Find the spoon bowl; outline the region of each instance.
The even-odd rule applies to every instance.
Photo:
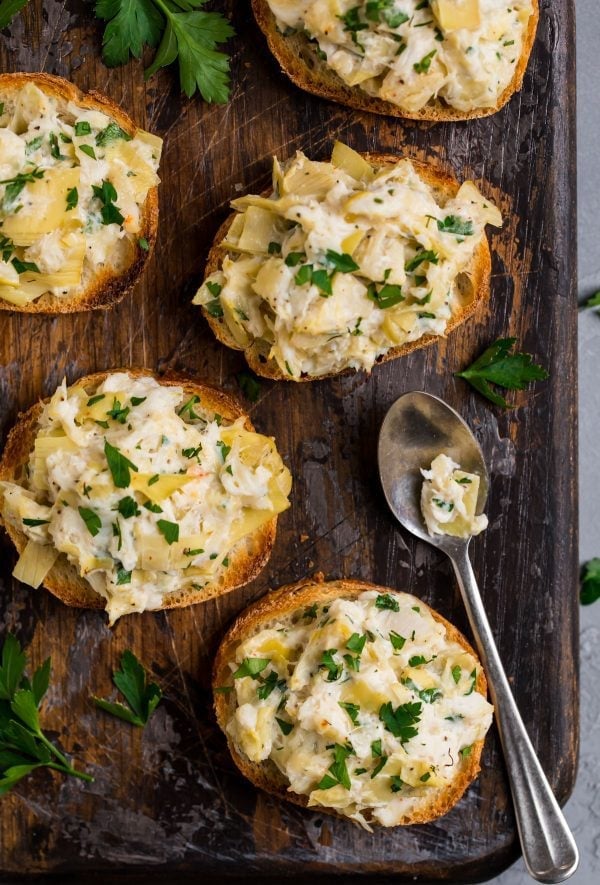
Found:
[[[423,391],[413,391],[398,398],[385,416],[380,432],[378,446],[379,471],[383,490],[390,509],[405,528],[421,539],[444,550],[468,544],[470,540],[444,535],[429,536],[421,510],[420,493],[423,480],[421,468],[428,469],[435,457],[443,453],[453,459],[464,471],[478,475],[480,479],[476,515],[483,513],[488,492],[489,480],[483,453],[471,430],[459,414],[439,398]]]

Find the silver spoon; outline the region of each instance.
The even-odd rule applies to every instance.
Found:
[[[524,726],[499,656],[468,555],[469,538],[461,539],[445,535],[429,536],[420,510],[421,468],[428,468],[435,457],[442,453],[448,454],[464,470],[481,476],[476,511],[482,514],[488,491],[488,477],[482,451],[467,425],[457,413],[440,399],[428,393],[415,391],[401,396],[387,412],[381,428],[378,447],[379,472],[385,496],[394,515],[407,530],[447,554],[452,562],[473,633],[488,680],[508,772],[523,855],[528,872],[536,880],[547,883],[559,883],[570,877],[577,869],[579,858],[576,843],[549,785]]]

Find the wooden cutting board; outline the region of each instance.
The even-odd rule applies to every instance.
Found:
[[[1,801],[0,868],[8,879],[22,874],[59,873],[61,883],[95,871],[102,882],[246,879],[324,882],[339,874],[344,882],[441,880],[465,883],[491,877],[516,857],[519,844],[496,730],[488,737],[481,776],[451,813],[433,824],[368,834],[349,824],[291,807],[254,790],[236,771],[211,712],[209,678],[212,655],[225,626],[248,602],[277,586],[321,569],[327,576],[354,576],[416,593],[465,630],[466,622],[449,565],[439,552],[401,533],[389,514],[376,478],[376,438],[385,411],[402,392],[420,387],[446,398],[471,424],[492,467],[488,531],[473,543],[474,563],[500,650],[534,744],[561,802],[573,787],[578,742],[577,617],[575,198],[574,9],[569,0],[543,0],[538,38],[522,93],[493,118],[449,125],[418,124],[357,113],[301,93],[280,74],[244,2],[221,2],[235,24],[232,101],[224,107],[183,99],[171,69],[145,83],[140,62],[109,71],[100,61],[101,29],[82,0],[33,0],[22,17],[0,36],[0,70],[44,70],[106,92],[142,125],[164,137],[159,245],[141,284],[112,312],[53,318],[0,314],[0,427],[3,440],[19,411],[52,392],[65,375],[70,383],[88,372],[125,366],[186,370],[236,393],[242,356],[219,346],[190,300],[201,278],[208,246],[235,194],[260,191],[269,183],[271,154],[285,158],[299,148],[316,158],[328,158],[335,137],[360,150],[398,151],[485,184],[507,218],[504,229],[492,235],[493,287],[490,303],[446,341],[365,374],[308,384],[264,383],[251,415],[260,431],[275,435],[295,478],[292,508],[282,517],[272,562],[252,585],[216,601],[179,611],[126,617],[110,631],[102,614],[68,609],[43,592],[30,590],[10,578],[15,554],[3,535],[0,579],[3,627],[15,631],[37,664],[51,653],[54,677],[42,719],[68,753],[96,779],[92,785],[39,772]],[[517,409],[501,413],[452,376],[496,338],[510,334],[550,369],[550,380],[516,396]],[[89,695],[111,693],[110,674],[124,648],[132,648],[164,688],[165,700],[143,733],[94,710]]]

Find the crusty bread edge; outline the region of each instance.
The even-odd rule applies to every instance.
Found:
[[[340,597],[358,597],[363,591],[374,590],[384,593],[390,589],[361,581],[348,579],[325,582],[321,573],[312,577],[280,588],[268,594],[241,612],[221,641],[213,665],[213,700],[216,719],[227,740],[228,748],[237,767],[255,786],[282,799],[307,808],[308,797],[291,791],[287,782],[273,762],[252,763],[242,754],[226,731],[226,726],[235,708],[235,697],[214,690],[218,687],[230,683],[231,671],[228,665],[234,659],[237,645],[264,624],[276,618],[285,618],[294,612],[315,603],[325,603]],[[429,822],[448,812],[459,800],[480,771],[480,761],[484,744],[482,740],[475,743],[466,765],[445,791],[430,805],[419,810],[399,825],[421,824]],[[478,656],[460,631],[437,612],[419,600],[419,605],[428,611],[434,619],[446,628],[448,639],[458,643],[479,662]],[[475,688],[481,695],[487,697],[487,681],[480,663]],[[315,810],[348,820],[349,819],[334,809],[318,806]]]
[[[414,120],[437,122],[454,122],[490,116],[498,112],[522,86],[524,76],[535,39],[539,17],[539,0],[532,0],[533,12],[529,20],[524,37],[522,51],[511,81],[500,96],[495,106],[488,108],[477,108],[470,111],[461,111],[438,100],[429,103],[418,112],[404,111],[395,104],[369,95],[358,87],[349,87],[325,62],[320,60],[306,35],[300,32],[287,38],[278,31],[275,17],[269,8],[267,0],[252,0],[252,7],[258,25],[265,36],[269,47],[284,73],[300,88],[313,94],[345,105],[357,110]],[[305,62],[307,55],[312,67]]]
[[[142,249],[138,243],[131,244],[136,256],[127,269],[119,273],[109,270],[96,275],[83,293],[67,298],[58,298],[45,294],[34,301],[23,305],[14,305],[0,298],[0,310],[12,312],[54,315],[110,308],[120,301],[137,283],[153,251],[157,236],[159,208],[157,187],[153,187],[148,192],[141,214],[141,227],[137,239],[144,238],[148,244],[148,250]],[[44,92],[66,101],[72,101],[82,107],[101,111],[114,119],[123,130],[133,137],[139,129],[127,114],[107,96],[93,90],[85,94],[73,84],[63,78],[43,73],[0,73],[0,94],[22,88],[27,82],[32,82]]]
[[[462,273],[470,278],[474,294],[472,300],[458,310],[449,320],[445,332],[446,336],[472,316],[483,302],[487,301],[490,295],[491,257],[487,236],[484,235],[476,249],[470,264]],[[292,377],[283,372],[274,360],[263,361],[254,341],[244,352],[248,365],[258,375],[269,379],[293,382],[308,382],[350,373],[351,369],[315,376],[307,375]],[[410,158],[422,178],[434,188],[443,191],[446,197],[451,198],[458,192],[460,185],[454,178],[429,164]],[[218,229],[208,255],[205,271],[205,279],[219,270],[225,249],[221,245],[235,217],[235,212],[228,216]],[[416,350],[435,343],[443,336],[425,335],[418,340],[394,347],[378,358],[376,365],[404,356]],[[223,319],[211,316],[203,305],[202,312],[219,342],[233,349],[243,350],[231,335]],[[372,152],[364,152],[360,155],[377,168],[394,164],[402,158],[394,155]],[[270,189],[264,192],[267,197],[271,193]]]
[[[230,555],[230,563],[224,574],[224,582],[208,584],[201,589],[184,589],[169,596],[158,610],[183,607],[225,594],[248,583],[258,575],[269,559],[275,539],[277,520],[276,516],[248,536],[252,539],[254,551],[251,555],[245,548],[248,538],[241,538]],[[198,394],[209,410],[214,410],[230,421],[244,416],[246,430],[254,430],[253,425],[238,401],[225,392],[184,375],[170,373],[160,376],[147,369],[123,368],[84,376],[74,383],[93,392],[108,375],[121,371],[136,377],[152,377],[165,386],[182,386],[187,395]],[[61,555],[43,582],[45,588],[67,605],[93,609],[105,609],[105,599],[96,593],[65,556]],[[0,480],[13,481],[20,467],[27,462],[37,433],[38,423],[45,399],[18,416],[16,423],[10,432],[0,462]],[[20,554],[28,542],[27,536],[2,517],[0,512],[0,521]]]

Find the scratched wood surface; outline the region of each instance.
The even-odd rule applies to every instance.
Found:
[[[42,591],[31,591],[11,579],[14,553],[5,537],[0,538],[1,629],[14,629],[37,663],[51,653],[54,673],[43,719],[65,750],[96,778],[91,785],[38,773],[3,800],[0,809],[0,869],[5,880],[54,872],[61,882],[98,876],[102,882],[240,879],[322,881],[341,875],[344,881],[448,880],[463,883],[489,878],[515,858],[519,845],[496,731],[489,735],[480,778],[450,814],[432,825],[367,834],[350,825],[288,806],[258,792],[237,774],[212,716],[208,686],[212,654],[227,622],[253,598],[318,569],[331,576],[356,576],[416,593],[466,630],[466,623],[449,566],[441,554],[399,532],[386,509],[376,474],[376,437],[384,413],[400,393],[420,387],[445,397],[473,426],[491,467],[490,529],[473,544],[474,563],[497,640],[533,742],[561,802],[573,787],[577,754],[576,437],[573,9],[569,0],[543,0],[538,39],[522,93],[494,118],[455,125],[410,124],[354,112],[302,94],[283,77],[270,57],[245,2],[216,3],[231,12],[238,36],[233,45],[233,98],[226,108],[182,99],[171,70],[145,83],[140,63],[109,71],[99,60],[101,29],[82,0],[33,0],[22,18],[0,36],[0,70],[43,70],[72,78],[81,89],[98,88],[123,105],[140,124],[166,138],[161,174],[161,226],[156,254],[138,288],[111,312],[68,317],[0,316],[0,433],[3,440],[19,410],[52,393],[65,374],[70,383],[89,371],[124,366],[183,369],[235,392],[241,356],[218,345],[190,300],[199,281],[209,244],[234,194],[266,187],[271,154],[286,157],[300,147],[316,158],[327,157],[336,136],[359,149],[402,151],[480,181],[501,206],[508,221],[493,239],[493,289],[490,304],[445,342],[364,374],[305,385],[265,383],[251,415],[260,431],[275,435],[295,478],[292,509],[282,517],[272,562],[252,585],[219,600],[184,610],[123,618],[111,632],[102,614],[68,609]],[[492,340],[512,333],[551,370],[550,381],[516,397],[520,407],[504,414],[492,408],[452,376]],[[90,693],[110,694],[110,671],[124,648],[133,648],[164,687],[165,700],[143,733],[93,710]]]

